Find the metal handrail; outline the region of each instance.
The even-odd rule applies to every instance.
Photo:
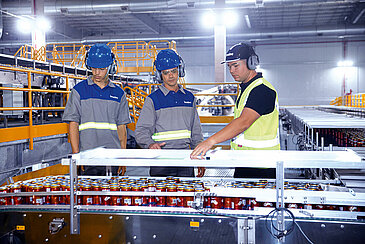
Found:
[[[33,110],[61,110],[66,107],[34,107],[33,104],[32,93],[37,92],[58,93],[65,94],[67,99],[68,99],[70,91],[69,90],[69,79],[85,79],[85,77],[77,76],[73,75],[63,74],[53,72],[49,72],[37,70],[31,70],[27,69],[10,67],[6,66],[0,66],[0,70],[10,71],[17,72],[22,72],[27,74],[27,78],[28,86],[27,88],[9,87],[0,87],[0,90],[28,92],[28,107],[1,107],[0,110],[3,111],[8,111],[29,110],[29,149],[32,150],[33,148],[34,131],[33,120]],[[66,79],[66,90],[57,90],[41,89],[37,89],[32,88],[31,79],[32,81],[32,74],[46,75],[57,76],[62,77]],[[7,130],[6,128],[1,130]],[[3,132],[6,133],[6,131]]]
[[[91,47],[88,45],[81,44],[77,43],[67,44],[59,43],[57,44],[47,44],[46,46],[47,53],[49,57],[50,56],[47,61],[52,62],[57,64],[68,65],[75,67],[84,67],[84,57],[86,53],[87,48]]]
[[[149,42],[141,41],[109,42],[107,44],[112,50],[115,55],[118,65],[118,72],[136,73],[138,74],[145,72],[154,74],[155,71],[153,63],[157,55],[158,51],[168,48],[176,50],[176,41],[160,40],[153,40]],[[28,45],[21,46],[14,56],[18,56],[31,59],[76,67],[85,67],[84,61],[86,52],[90,46],[79,43],[59,43],[55,44],[49,44],[37,50]]]
[[[353,107],[358,108],[365,108],[365,93],[358,93],[360,94],[348,95],[337,97],[337,98],[330,102],[330,105],[341,106]]]
[[[46,47],[42,47],[38,49],[35,49],[35,48],[31,46],[26,44],[18,49],[18,51],[14,54],[15,58],[16,56],[24,58],[31,59],[38,61],[46,61]]]

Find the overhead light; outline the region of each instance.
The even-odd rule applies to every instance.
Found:
[[[31,33],[32,31],[32,24],[30,19],[23,18],[19,18],[17,23],[17,27],[20,32],[23,33]]]
[[[36,19],[36,23],[37,29],[38,29],[45,32],[50,30],[51,26],[50,21],[44,17],[40,17]]]
[[[247,27],[251,29],[251,25],[250,20],[248,15],[243,16],[245,17],[245,19]]]
[[[205,12],[203,15],[202,20],[203,26],[207,27],[208,28],[214,27],[216,18],[215,13],[212,11],[208,11],[210,12]]]
[[[352,67],[353,65],[353,61],[349,60],[342,60],[344,61],[339,61],[337,64],[338,67]]]
[[[224,25],[227,27],[232,27],[236,26],[236,25],[238,21],[238,16],[236,12],[234,11],[224,11],[223,13]]]
[[[209,11],[204,13],[202,18],[203,24],[205,27],[210,28],[214,27],[214,26],[220,22],[220,23],[225,25],[227,27],[233,27],[237,24],[238,20],[238,16],[236,12],[234,11],[225,11],[221,13],[217,13],[213,11]],[[217,20],[219,17],[221,21]]]
[[[30,33],[34,31],[40,31],[45,32],[49,31],[51,27],[51,23],[46,18],[42,17],[40,17],[36,19],[23,17],[19,17],[17,24],[18,30],[23,33]]]

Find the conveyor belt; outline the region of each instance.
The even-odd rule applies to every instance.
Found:
[[[340,179],[346,187],[351,188],[356,192],[365,192],[365,170],[361,169],[338,169],[335,171],[339,174]],[[365,148],[361,147],[359,148],[350,148],[353,150],[359,155],[363,158],[365,157]]]
[[[41,61],[37,61],[30,59],[18,57],[15,57],[10,55],[0,54],[0,64],[10,65],[16,67],[23,67],[34,68],[43,70],[48,71],[59,72],[63,72],[69,74],[73,74],[86,76],[91,74],[91,72],[83,68],[78,67],[74,67],[66,65],[57,64],[46,62]]]
[[[318,110],[319,107],[287,107],[287,111],[299,119],[302,123],[307,124],[310,128],[314,129],[327,128],[345,129],[356,128],[365,128],[365,119],[357,117],[351,117],[345,114],[340,114],[336,109],[337,113],[332,113]]]
[[[365,111],[363,108],[356,108],[333,106],[316,106],[314,107],[290,107],[286,108],[288,114],[294,128],[306,131],[307,138],[311,136],[309,131],[302,128],[305,126],[310,129],[365,129],[365,119],[363,118]],[[365,192],[365,170],[361,169],[335,169],[340,179],[347,187],[351,188],[356,192]],[[351,149],[364,159],[365,157],[365,147],[351,147]],[[333,147],[333,150],[339,151],[347,149],[343,147]]]

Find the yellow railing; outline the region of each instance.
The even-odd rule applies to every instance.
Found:
[[[331,104],[329,105],[342,106],[343,104],[343,97],[338,97],[329,103]]]
[[[159,40],[153,40],[149,42],[148,41],[148,45],[153,46],[155,47],[157,52],[158,52],[165,49],[172,49],[176,51],[177,51],[176,47],[176,43],[175,41]]]
[[[116,57],[118,65],[118,73],[135,73],[138,75],[141,73],[149,73],[154,74],[154,68],[153,63],[159,51],[168,48],[176,50],[176,41],[159,40],[147,42],[143,41],[109,42],[107,44],[112,50]],[[19,49],[14,56],[32,59],[39,61],[45,61],[63,65],[67,65],[75,67],[85,67],[84,61],[86,53],[90,46],[78,43],[59,43],[55,44],[48,44],[37,51],[29,45],[25,45],[20,48]]]
[[[365,108],[365,93],[359,93],[361,94],[347,95],[343,96],[337,98],[330,102],[330,105],[341,106],[353,107],[360,108]]]
[[[14,56],[19,57],[36,60],[37,61],[47,61],[46,54],[46,47],[41,47],[40,49],[36,49],[29,45],[23,45],[14,55]]]
[[[85,45],[76,43],[70,44],[59,43],[57,44],[48,44],[46,45],[47,55],[47,61],[50,62],[57,64],[73,66],[74,67],[84,67],[84,61],[86,52],[89,47],[89,45]]]
[[[39,107],[33,106],[33,97],[32,93],[36,92],[53,93],[59,93],[64,94],[68,100],[69,92],[69,79],[84,79],[85,77],[55,73],[51,73],[37,70],[33,70],[18,68],[4,66],[0,66],[0,70],[14,72],[27,73],[27,88],[7,87],[0,87],[0,90],[7,91],[14,91],[27,92],[28,107],[0,107],[0,112],[7,111],[29,111],[29,122],[28,126],[20,127],[6,128],[0,129],[0,142],[5,142],[25,139],[29,139],[29,147],[32,151],[33,147],[33,137],[39,137],[59,134],[68,133],[68,128],[66,123],[53,124],[41,125],[33,125],[33,111],[37,111],[40,110],[44,111],[49,110],[62,110],[66,107]],[[38,89],[32,88],[32,75],[48,75],[62,77],[66,79],[66,90],[56,90]]]
[[[141,73],[153,73],[153,62],[155,58],[155,47],[151,46],[147,43],[143,41],[138,41],[136,42],[111,42],[107,45],[112,48],[113,53],[115,54],[118,65],[118,73],[122,72],[123,73],[135,73],[138,75]]]

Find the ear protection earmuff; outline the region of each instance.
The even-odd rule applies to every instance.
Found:
[[[247,45],[248,47],[250,56],[247,58],[246,63],[248,69],[251,70],[255,70],[259,64],[259,58],[257,54],[255,52],[252,46],[242,43],[243,45]]]
[[[112,59],[113,59],[112,63],[109,67],[109,71],[108,73],[112,75],[116,74],[117,72],[117,61],[115,57],[114,53],[111,53]]]
[[[179,78],[180,77],[185,77],[185,64],[183,60],[180,55],[178,55],[180,62],[180,63],[178,67]],[[162,82],[162,76],[161,71],[160,71],[156,69],[156,75],[155,73],[156,80],[160,82],[161,84]],[[154,63],[155,69],[156,67],[156,61],[155,59]]]
[[[160,71],[156,69],[155,77],[158,82],[161,83],[162,83],[162,76],[161,71]],[[154,63],[155,67],[156,67],[156,66]]]
[[[185,64],[183,60],[179,54],[179,57],[180,63],[178,67],[179,77],[184,77],[185,75]]]
[[[88,70],[91,70],[91,67],[87,65],[87,60],[89,53],[89,49],[86,53],[85,57],[84,62],[85,65]]]

